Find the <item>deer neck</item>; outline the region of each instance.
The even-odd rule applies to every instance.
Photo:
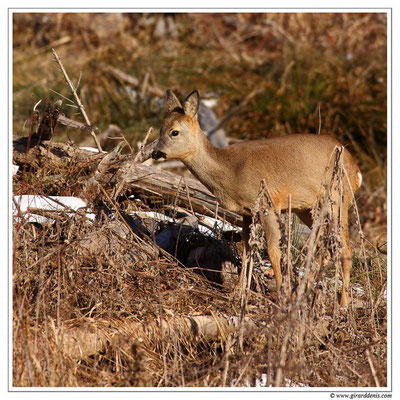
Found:
[[[198,136],[199,140],[195,150],[190,156],[183,160],[183,162],[186,166],[211,192],[215,193],[215,190],[219,188],[224,183],[221,181],[225,180],[230,169],[225,164],[223,149],[215,147],[208,139],[204,133],[200,131]]]

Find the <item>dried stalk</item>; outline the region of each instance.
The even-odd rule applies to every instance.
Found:
[[[289,194],[288,199],[288,212],[287,221],[288,219],[287,228],[287,255],[286,259],[287,267],[287,279],[289,290],[289,294],[291,291],[291,273],[292,269],[291,254],[291,222],[292,218],[291,211],[291,194]]]
[[[116,187],[113,198],[115,201],[122,190],[126,182],[127,177],[130,176],[132,169],[138,161],[139,160],[143,158],[143,152],[145,148],[147,141],[149,137],[153,131],[153,127],[150,127],[147,132],[143,142],[143,144],[141,148],[136,155],[133,161],[129,167],[126,174],[125,174],[123,178],[120,182]]]
[[[275,210],[272,198],[269,193],[265,180],[261,180],[259,192],[254,206],[252,210],[252,223],[250,224],[249,247],[249,252],[244,254],[243,265],[241,275],[243,282],[241,282],[241,321],[244,320],[247,308],[248,299],[250,291],[253,274],[254,260],[254,256],[259,256],[262,245],[257,238],[257,228],[260,224],[262,227],[261,218],[262,213],[266,213],[267,209],[264,202],[268,203],[268,210],[271,206]],[[243,343],[243,330],[240,330],[239,341],[241,347]],[[246,276],[248,280],[245,280]]]
[[[60,58],[56,52],[54,48],[52,48],[53,55],[54,55],[56,60],[59,65],[62,72],[66,81],[70,88],[74,96],[78,106],[84,118],[87,125],[91,127],[91,124],[84,107],[77,93],[76,89],[74,85],[70,79],[62,63]],[[104,153],[98,140],[93,130],[90,130],[90,134],[91,134],[94,140],[99,151],[99,152]]]
[[[374,366],[372,359],[371,354],[368,348],[367,348],[365,352],[368,360],[368,362],[377,388],[381,386],[377,375],[377,372]]]

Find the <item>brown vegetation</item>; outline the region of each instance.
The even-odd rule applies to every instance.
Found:
[[[357,386],[387,386],[386,257],[384,249],[386,230],[386,15],[380,14],[47,14],[13,14],[14,134],[27,137],[15,143],[13,162],[21,167],[13,179],[13,195],[75,196],[85,200],[87,209],[73,210],[16,212],[13,218],[13,386],[253,386],[266,373],[267,385],[310,387]],[[281,293],[274,292],[266,269],[265,250],[257,220],[266,194],[261,191],[252,229],[252,252],[242,264],[236,229],[241,220],[216,207],[212,195],[188,178],[137,163],[131,168],[134,156],[116,151],[106,154],[78,150],[77,144],[90,138],[87,128],[100,135],[112,126],[133,148],[150,126],[158,127],[163,115],[158,100],[167,86],[187,92],[194,88],[218,95],[217,113],[222,117],[234,108],[236,112],[223,124],[230,137],[251,138],[297,132],[331,132],[348,145],[362,169],[364,182],[353,213],[353,276],[349,310],[340,309],[337,298],[341,283],[339,229],[329,211],[331,190],[339,190],[343,176],[338,153],[337,166],[326,194],[326,207],[315,211],[319,220],[305,241],[299,221],[288,218],[281,221],[284,283]],[[51,48],[55,48],[77,89],[93,128],[85,126],[77,111],[70,90],[52,57]],[[217,229],[210,235],[197,230],[204,214],[234,224],[231,231]],[[46,111],[82,123],[74,127],[54,126],[51,119],[39,124]],[[253,280],[236,287],[241,266],[252,271]],[[38,100],[62,99],[62,108],[40,104],[31,112]],[[116,141],[102,140],[103,149],[116,149]],[[148,216],[153,210],[166,215],[164,222]],[[25,218],[32,214],[41,215],[45,222],[37,223]],[[316,276],[316,284],[307,287],[308,274]],[[45,141],[48,126],[54,143]],[[166,246],[161,246],[161,236],[169,238]]]

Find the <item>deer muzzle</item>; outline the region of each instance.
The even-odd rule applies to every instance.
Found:
[[[161,158],[166,158],[166,153],[162,152],[158,150],[156,150],[152,152],[152,158],[156,160],[160,159]]]

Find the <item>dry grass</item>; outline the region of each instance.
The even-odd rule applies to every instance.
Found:
[[[84,213],[58,212],[42,212],[51,222],[39,226],[15,216],[13,228],[13,382],[15,386],[235,386],[252,385],[266,373],[268,385],[321,387],[336,386],[385,386],[387,357],[385,261],[382,256],[379,262],[370,255],[372,249],[367,243],[356,247],[350,309],[346,311],[338,307],[338,295],[341,282],[339,226],[335,225],[329,206],[315,212],[320,215],[308,241],[291,240],[291,252],[285,252],[292,227],[290,223],[282,223],[285,285],[281,293],[269,290],[270,283],[259,268],[265,251],[258,239],[261,233],[256,222],[253,228],[253,252],[248,262],[254,266],[254,285],[248,283],[248,290],[239,293],[229,282],[221,287],[218,271],[211,275],[200,268],[185,268],[189,249],[207,246],[223,251],[222,242],[194,231],[184,233],[181,227],[169,254],[160,252],[151,239],[133,231],[119,213],[104,207],[110,199],[104,190],[97,198],[98,221],[89,221]],[[252,321],[253,329],[239,329],[229,332],[219,327],[213,336],[205,337],[194,332],[187,334],[185,326],[176,322],[187,316],[209,316],[214,319],[234,316]],[[24,177],[26,192],[38,188],[28,184],[38,170],[17,175],[15,184]],[[331,184],[337,186],[343,177],[337,168]],[[316,284],[307,287],[307,277],[310,272],[316,277]],[[162,223],[158,228],[153,226],[153,236],[167,227]],[[145,210],[150,206],[137,201],[136,206]],[[329,189],[324,204],[332,205]],[[233,254],[239,252],[235,243],[230,242]],[[329,253],[334,256],[329,260],[323,256]],[[239,279],[236,269],[233,282]]]
[[[171,254],[160,252],[149,238],[132,231],[111,205],[106,190],[95,194],[88,192],[86,183],[96,166],[95,162],[83,165],[76,160],[54,171],[45,163],[38,168],[22,170],[13,178],[13,194],[74,195],[88,200],[99,217],[93,224],[83,213],[46,214],[52,221],[41,226],[13,217],[13,386],[106,386],[110,387],[165,386],[252,386],[266,373],[268,386],[370,387],[387,385],[387,361],[386,255],[377,247],[386,231],[386,16],[378,14],[223,14],[219,15],[193,14],[160,15],[14,14],[14,121],[17,134],[28,135],[30,111],[39,98],[57,97],[48,87],[69,97],[69,93],[49,51],[55,46],[75,84],[83,71],[78,91],[92,121],[103,130],[111,123],[117,123],[132,144],[152,125],[157,126],[162,117],[153,96],[144,96],[134,102],[125,89],[129,86],[99,68],[101,61],[143,80],[148,70],[151,87],[210,90],[219,93],[218,113],[222,116],[256,87],[262,90],[224,126],[232,136],[255,138],[269,134],[319,130],[318,104],[322,114],[322,132],[332,132],[350,146],[363,171],[364,185],[357,200],[359,215],[354,211],[352,239],[354,244],[351,302],[348,312],[339,308],[337,298],[342,278],[338,260],[341,246],[328,210],[316,210],[322,220],[307,242],[297,233],[298,222],[283,221],[284,287],[280,294],[268,289],[272,285],[261,267],[265,261],[263,244],[255,245],[251,260],[255,278],[244,292],[215,281],[215,276],[184,266],[187,259],[187,246],[221,248],[227,243],[195,232],[179,236]],[[186,316],[247,317],[256,325],[252,330],[221,331],[212,338],[186,333],[177,321]],[[64,141],[69,137],[78,142],[82,139],[71,129],[58,129],[57,140]],[[136,209],[154,210],[149,200],[137,196]],[[116,203],[124,210],[133,206],[123,193]],[[73,352],[67,344],[70,337],[82,347],[82,353]],[[316,284],[306,287],[308,270],[317,275]],[[156,27],[163,18],[166,25],[164,35],[159,38]],[[229,242],[230,254],[241,254],[235,242]],[[256,242],[261,234],[255,224],[252,237]],[[166,227],[152,224],[153,235]],[[162,321],[168,321],[169,330],[162,328]],[[79,118],[72,107],[70,117]],[[324,263],[317,263],[320,254]]]

